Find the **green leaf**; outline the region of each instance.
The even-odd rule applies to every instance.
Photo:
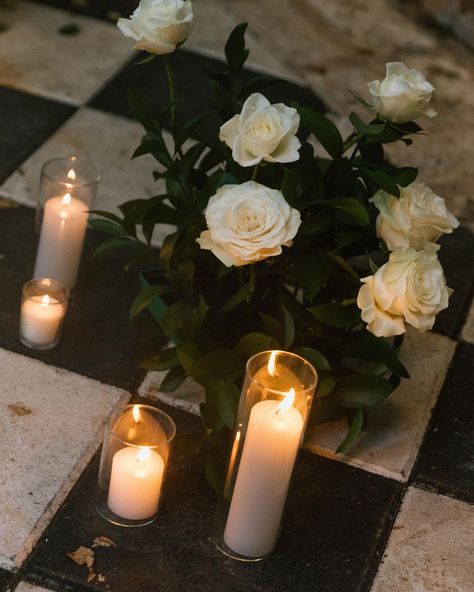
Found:
[[[339,328],[345,328],[352,327],[360,321],[360,312],[358,308],[354,306],[343,306],[345,305],[326,303],[309,309],[309,312],[318,320],[332,327]]]
[[[384,131],[385,127],[385,123],[379,124],[369,124],[362,121],[358,115],[354,112],[352,112],[349,117],[352,124],[356,130],[359,136],[368,135],[378,134]]]
[[[393,387],[388,381],[381,377],[370,373],[361,373],[357,374],[352,374],[338,379],[335,390],[332,396],[335,403],[345,407],[352,408],[372,406],[378,403],[384,399],[393,391]]]
[[[281,347],[285,340],[285,330],[281,322],[272,316],[260,313],[265,331],[274,338],[276,344],[276,348]]]
[[[166,266],[170,266],[170,262],[178,237],[178,232],[167,235],[164,239],[160,249],[160,258]]]
[[[399,197],[400,193],[399,189],[395,180],[384,172],[380,170],[372,170],[367,168],[361,167],[360,172],[364,175],[368,177],[380,188],[392,195]]]
[[[247,23],[241,23],[234,28],[227,41],[225,47],[225,55],[231,76],[235,76],[241,71],[250,51],[245,48],[245,32],[247,28]]]
[[[336,450],[336,454],[348,451],[357,441],[359,437],[363,427],[364,421],[364,414],[363,409],[357,408],[354,414],[351,424],[350,428],[344,440],[338,447]]]
[[[68,23],[58,28],[58,33],[65,36],[72,36],[78,34],[80,30],[80,28],[77,24],[73,23]]]
[[[367,333],[350,342],[345,343],[341,348],[341,354],[345,357],[364,360],[376,363],[382,362],[387,368],[398,376],[402,376],[407,377],[408,375],[406,370],[401,363],[396,352],[385,338],[381,337],[377,337],[369,333]]]
[[[178,366],[168,371],[166,375],[160,385],[159,390],[166,393],[173,392],[182,384],[187,377],[187,373],[179,366]]]
[[[131,306],[130,313],[130,319],[132,319],[139,313],[144,309],[150,305],[154,300],[164,294],[172,291],[172,287],[165,285],[152,285],[144,288],[137,296],[134,300]]]
[[[202,449],[205,443],[207,442],[209,435],[206,431],[201,431],[203,432],[188,434],[177,434],[176,439],[176,447],[185,454],[189,456],[198,454]]]
[[[236,347],[237,351],[242,355],[248,358],[259,352],[272,349],[275,345],[273,337],[259,332],[252,332],[241,338]]]
[[[101,210],[91,210],[90,209],[89,214],[94,215],[96,215],[109,220],[118,224],[121,225],[121,218],[115,214],[112,213],[107,211]]]
[[[316,398],[322,398],[327,396],[334,390],[336,383],[335,379],[332,375],[328,375],[328,376],[318,382],[316,393]]]
[[[140,367],[150,371],[160,371],[167,370],[181,366],[177,354],[177,349],[174,347],[164,349],[157,354],[146,359],[140,366]]]
[[[95,257],[103,253],[108,251],[122,248],[126,248],[135,247],[136,243],[132,239],[126,238],[110,238],[103,241],[95,250],[92,256]]]
[[[320,203],[336,208],[348,216],[353,223],[362,226],[368,225],[370,221],[369,214],[368,212],[361,202],[354,198],[346,197],[336,197],[331,199],[322,201]]]
[[[224,488],[225,476],[216,466],[212,459],[207,455],[204,462],[204,468],[206,477],[214,492],[221,496]]]
[[[326,247],[314,248],[309,252],[302,252],[295,254],[294,259],[295,269],[298,281],[306,297],[311,300],[318,294],[320,290],[325,284],[331,268],[332,260]]]
[[[243,84],[240,91],[239,96],[243,98],[247,98],[250,94],[262,91],[263,89],[278,83],[281,82],[281,79],[268,75],[255,75],[249,80]]]
[[[343,140],[335,124],[323,115],[311,109],[304,107],[299,107],[298,110],[301,118],[301,122],[319,141],[328,154],[334,158],[341,158],[343,151]]]
[[[325,356],[318,351],[312,348],[304,346],[301,346],[292,351],[305,359],[317,370],[330,371],[331,367],[328,361]]]
[[[237,306],[247,298],[251,294],[250,288],[250,284],[246,282],[226,303],[221,310],[222,314],[226,314]]]
[[[158,130],[156,125],[138,92],[134,89],[130,88],[127,95],[128,103],[131,111],[136,117],[146,130],[148,130],[159,133],[160,130]]]
[[[94,230],[117,237],[125,237],[129,234],[120,226],[109,220],[101,219],[97,218],[97,219],[94,218],[89,220],[89,226],[93,228]]]
[[[282,346],[286,349],[290,348],[293,342],[295,337],[295,333],[296,329],[294,320],[292,316],[283,305],[281,307],[282,321],[285,333],[285,338]]]
[[[220,378],[239,377],[243,371],[243,365],[242,360],[235,350],[231,349],[217,349],[200,356],[190,369],[190,374],[195,380],[201,384],[205,384],[210,380]]]
[[[207,113],[194,117],[188,121],[186,123],[176,135],[175,144],[176,149],[179,149],[186,140],[193,135],[203,121],[211,114]]]
[[[206,396],[206,400],[213,400],[219,416],[222,421],[228,428],[233,429],[239,400],[240,396],[240,392],[233,382],[227,379],[218,379],[207,382],[205,386]]]
[[[186,302],[179,300],[167,308],[161,322],[161,327],[164,335],[170,338],[174,338],[176,334],[183,326],[189,313],[189,306]]]
[[[410,167],[402,167],[395,173],[393,177],[396,183],[401,187],[405,187],[413,182],[416,178],[418,174],[418,168]]]

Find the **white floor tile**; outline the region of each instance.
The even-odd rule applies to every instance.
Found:
[[[49,590],[45,588],[36,585],[25,581],[21,581],[15,589],[14,592],[49,592]]]
[[[472,592],[474,588],[474,565],[472,559],[472,550],[474,546],[474,507],[452,499],[410,487],[406,495],[390,537],[384,558],[372,588],[372,592]]]
[[[411,377],[411,380],[403,380],[399,388],[383,403],[369,409],[369,429],[363,434],[360,442],[346,454],[334,455],[334,451],[343,439],[347,428],[346,419],[316,425],[309,429],[307,447],[320,454],[343,461],[404,482],[408,478],[452,357],[456,343],[443,336],[433,333],[421,334],[415,331],[409,331],[402,347],[402,359]]]
[[[474,301],[471,306],[464,325],[461,334],[461,338],[462,340],[470,343],[474,343]]]
[[[26,557],[96,450],[102,437],[103,421],[114,406],[127,400],[129,395],[121,390],[4,350],[0,350],[1,383],[0,398],[0,457],[2,470],[0,476],[0,567],[11,568],[19,566]]]
[[[0,22],[7,28],[0,34],[0,84],[35,94],[76,104],[82,104],[111,77],[114,73],[131,55],[131,46],[114,25],[40,4],[23,1],[0,3]],[[78,32],[73,35],[62,35],[57,30],[68,24],[78,25]]]

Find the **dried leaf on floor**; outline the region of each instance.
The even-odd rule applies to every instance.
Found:
[[[93,567],[94,561],[94,551],[87,547],[81,546],[74,551],[66,554],[78,565],[86,565],[89,569]]]
[[[103,536],[99,536],[94,539],[92,546],[92,548],[97,547],[117,547],[116,543],[114,541],[107,537]]]

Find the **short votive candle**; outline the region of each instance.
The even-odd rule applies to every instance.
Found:
[[[69,292],[60,282],[47,278],[32,279],[23,286],[21,304],[19,338],[23,344],[32,349],[44,350],[53,348],[57,345],[60,339],[62,327],[68,304]]]

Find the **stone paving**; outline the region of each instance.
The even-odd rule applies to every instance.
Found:
[[[100,518],[94,507],[100,437],[104,418],[117,403],[140,397],[167,410],[174,418],[182,435],[200,429],[196,411],[202,393],[189,381],[173,398],[158,391],[159,375],[140,371],[139,364],[159,340],[152,321],[145,314],[128,324],[128,307],[138,287],[136,275],[124,273],[121,255],[91,261],[90,256],[100,237],[89,232],[79,285],[74,293],[60,346],[48,352],[32,352],[17,341],[20,286],[31,276],[35,247],[33,207],[40,165],[50,157],[74,152],[92,158],[103,171],[98,207],[112,208],[129,198],[148,196],[154,190],[147,159],[128,162],[140,134],[140,126],[131,120],[123,99],[131,81],[152,91],[155,106],[164,101],[164,80],[158,62],[139,69],[129,65],[129,44],[110,23],[110,3],[54,1],[42,3],[14,2],[0,5],[0,21],[7,29],[0,33],[0,110],[4,132],[0,137],[0,315],[1,441],[0,591],[173,591],[277,592],[285,590],[331,592],[470,592],[474,587],[472,563],[474,486],[472,449],[474,417],[472,368],[474,364],[473,310],[468,314],[474,277],[469,255],[474,247],[474,237],[461,228],[443,247],[448,281],[456,290],[452,308],[440,318],[435,331],[426,335],[409,334],[402,352],[413,378],[370,414],[370,427],[359,444],[346,455],[334,457],[334,446],[343,426],[337,422],[321,422],[311,429],[299,459],[281,539],[274,555],[260,564],[245,565],[219,555],[212,542],[212,521],[216,500],[203,475],[201,458],[175,453],[162,511],[156,524],[140,529],[119,529]],[[219,65],[213,58],[236,21],[226,2],[212,13],[208,0],[196,4],[204,17],[214,16],[215,34],[212,40],[200,24],[189,47],[173,55],[181,95],[194,89],[192,108],[201,108],[199,68]],[[89,572],[69,559],[66,553],[91,544],[96,536],[109,536],[117,546],[95,550],[95,578],[88,581]],[[262,37],[251,33],[250,43],[256,50],[253,66],[293,78],[289,68],[278,60],[277,54],[267,55]],[[284,83],[274,92],[324,108],[324,103],[302,86]],[[71,22],[79,27],[76,35],[62,36],[57,29]],[[132,3],[124,0],[115,4],[127,15]],[[27,29],[31,45],[22,42]]]

